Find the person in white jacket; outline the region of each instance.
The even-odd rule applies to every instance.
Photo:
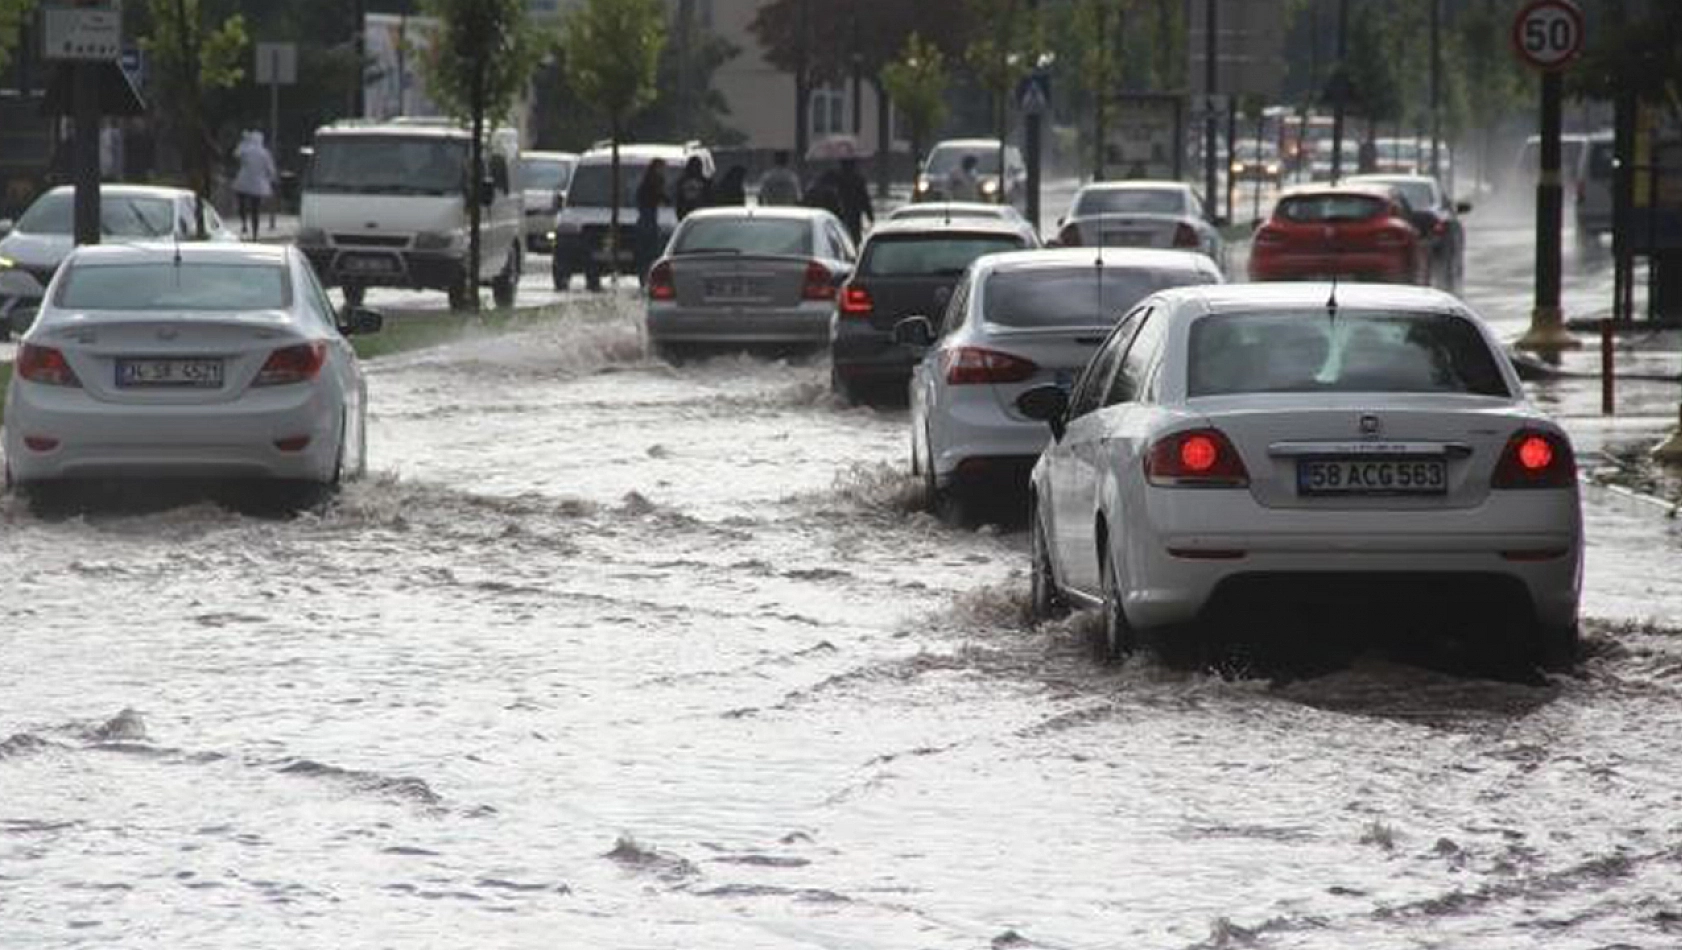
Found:
[[[253,240],[258,239],[263,201],[271,196],[278,176],[272,155],[265,146],[262,131],[247,130],[235,152],[239,167],[232,186],[238,198],[242,237],[248,235]]]

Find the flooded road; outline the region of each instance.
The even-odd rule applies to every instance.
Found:
[[[1682,744],[1682,593],[1676,524],[1642,501],[1588,489],[1587,660],[1577,674],[1533,686],[1480,679],[1442,656],[1425,663],[1367,654],[1322,676],[1224,679],[1139,658],[1118,669],[1096,666],[1084,645],[1092,618],[1028,625],[1025,541],[1018,530],[945,526],[921,511],[905,465],[904,413],[840,407],[828,395],[825,363],[724,357],[675,369],[644,356],[634,300],[583,297],[566,317],[525,333],[375,361],[370,367],[373,474],[324,512],[282,521],[243,517],[208,504],[43,520],[12,499],[0,511],[0,568],[10,619],[0,660],[0,947],[1172,948],[1673,947],[1682,944]],[[1504,267],[1527,246],[1522,230],[1473,229],[1470,298],[1506,332],[1523,328],[1529,271]],[[1601,424],[1568,386],[1543,389],[1590,452],[1645,437],[1674,412],[1674,386],[1631,385],[1632,418]],[[1590,307],[1605,274],[1588,261],[1566,293]]]

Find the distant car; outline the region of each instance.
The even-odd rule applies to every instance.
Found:
[[[999,201],[1000,189],[1004,191],[1003,203],[1018,206],[1024,202],[1026,189],[1026,166],[1019,149],[1013,145],[1004,146],[1004,174],[1000,173],[1000,142],[996,139],[951,139],[939,142],[929,154],[914,183],[912,202],[945,201],[952,199],[947,187],[949,176],[961,168],[965,158],[971,156],[977,159],[976,173],[983,201]]]
[[[896,330],[898,340],[925,353],[912,374],[910,386],[912,465],[925,484],[925,496],[935,504],[948,494],[961,501],[982,493],[1020,493],[1046,440],[1044,425],[1023,415],[1014,402],[1027,389],[1046,384],[1069,386],[1115,322],[1146,295],[1171,287],[1222,282],[1221,274],[1210,259],[1195,252],[1118,249],[1110,250],[1043,250],[989,255],[976,260],[958,286],[942,316],[906,318]]]
[[[1375,174],[1417,175],[1427,171],[1428,156],[1422,156],[1419,141],[1409,138],[1381,137],[1374,140]]]
[[[695,345],[826,345],[838,285],[849,275],[857,253],[842,223],[827,210],[794,207],[708,208],[691,214],[678,226],[664,257],[652,266],[646,290],[648,337],[656,352],[673,359]]]
[[[7,396],[4,441],[7,482],[27,493],[67,481],[133,477],[258,479],[324,489],[363,472],[366,464],[366,386],[346,334],[376,331],[380,315],[358,308],[338,314],[304,255],[294,248],[262,245],[154,244],[82,247],[63,263],[36,321],[18,345]]]
[[[573,170],[579,160],[575,153],[527,151],[520,155],[520,172],[525,220],[524,238],[528,250],[535,252],[550,252],[553,248],[554,217],[564,201]]]
[[[1051,424],[1053,439],[1033,471],[1030,524],[1033,608],[1044,615],[1066,604],[1102,606],[1108,654],[1124,654],[1147,634],[1168,645],[1194,645],[1201,621],[1275,604],[1411,634],[1415,620],[1442,621],[1473,637],[1488,637],[1550,667],[1569,663],[1576,653],[1583,536],[1573,448],[1564,431],[1529,402],[1497,336],[1462,303],[1438,290],[1295,284],[1184,288],[1147,297],[1110,334],[1070,393],[1051,385],[1022,394],[1018,406]]]
[[[1315,143],[1315,147],[1310,159],[1309,168],[1311,181],[1330,181],[1332,177],[1332,161],[1333,151],[1331,138],[1326,138]],[[1359,142],[1346,131],[1341,146],[1338,173],[1340,177],[1348,177],[1359,172]]]
[[[1576,175],[1575,218],[1577,240],[1582,244],[1591,244],[1597,241],[1599,235],[1611,233],[1613,223],[1613,191],[1616,167],[1614,138],[1610,133],[1592,135],[1584,146]]]
[[[1369,184],[1299,186],[1282,193],[1269,219],[1254,233],[1248,273],[1252,281],[1340,279],[1421,284],[1427,283],[1429,259],[1426,247],[1392,186]]]
[[[861,248],[858,265],[840,292],[830,323],[833,391],[845,401],[901,400],[919,354],[894,339],[894,327],[907,316],[930,316],[943,312],[958,281],[975,259],[985,254],[1040,247],[1036,233],[1026,224],[1001,220],[965,219],[950,221],[885,221],[873,228]]]
[[[619,147],[620,177],[618,198],[612,195],[612,147],[601,143],[581,155],[554,224],[555,239],[551,269],[554,287],[558,290],[569,288],[573,275],[583,273],[587,290],[599,290],[603,274],[635,272],[636,189],[649,165],[657,158],[665,160],[669,195],[675,193],[675,185],[689,158],[698,158],[709,178],[715,172],[711,152],[694,142],[685,144],[644,144],[622,143]],[[660,246],[664,248],[677,224],[675,210],[667,204],[659,212]],[[613,201],[619,204],[619,237],[616,254],[609,249]]]
[[[1227,249],[1219,231],[1206,218],[1204,206],[1196,192],[1188,185],[1179,182],[1133,180],[1087,184],[1077,192],[1065,217],[1059,221],[1057,244],[1067,246],[1146,247],[1200,251],[1224,269]]]
[[[942,220],[976,218],[1025,222],[1021,213],[1015,206],[974,202],[933,201],[935,202],[904,204],[885,216],[884,220],[898,221],[903,220]]]
[[[4,328],[15,308],[37,306],[57,269],[74,247],[74,188],[62,185],[38,197],[16,222],[0,221],[0,328]],[[115,240],[177,239],[188,242],[197,238],[196,194],[182,188],[105,184],[101,186],[101,236]],[[203,204],[207,239],[222,242],[238,241],[208,201]]]
[[[1229,172],[1234,180],[1262,181],[1277,184],[1282,181],[1285,169],[1279,153],[1277,144],[1269,140],[1248,139],[1239,141],[1230,163]]]
[[[1465,234],[1459,215],[1470,213],[1472,206],[1469,202],[1452,202],[1437,180],[1427,175],[1396,175],[1378,174],[1355,176],[1346,180],[1351,184],[1374,184],[1391,187],[1398,191],[1406,202],[1410,220],[1426,245],[1430,284],[1452,292],[1458,292],[1463,284],[1464,268]]]

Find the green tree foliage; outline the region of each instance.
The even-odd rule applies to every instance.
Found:
[[[627,132],[634,138],[653,140],[701,140],[713,145],[728,146],[744,143],[745,136],[727,124],[728,103],[713,86],[713,79],[719,69],[741,52],[734,44],[699,27],[693,0],[681,0],[672,15],[668,40],[661,49],[656,75],[656,89],[668,90],[630,120]]]
[[[33,13],[38,0],[0,0],[0,70],[8,64],[11,51],[19,39],[20,28]]]
[[[947,110],[945,95],[949,80],[945,56],[937,46],[913,32],[907,38],[898,58],[884,65],[881,71],[881,82],[892,102],[910,127],[913,163],[920,164],[924,145],[931,134],[944,120]]]
[[[611,185],[613,196],[623,195],[619,146],[630,118],[654,101],[661,50],[665,44],[666,15],[661,0],[586,0],[564,23],[561,46],[568,80],[581,100],[591,104],[608,118],[612,142]],[[620,200],[610,202],[610,245],[616,259],[620,228]]]
[[[995,135],[1000,141],[1000,170],[1005,169],[1004,150],[1008,132],[1008,104],[1016,85],[1032,68],[1043,47],[1043,40],[1039,22],[1023,0],[968,0],[969,15],[981,26],[967,48],[965,58],[978,83],[992,98]],[[1001,203],[1007,201],[1007,191],[1002,182],[995,195]]]
[[[229,88],[244,76],[242,65],[249,44],[242,16],[235,14],[212,27],[208,25],[199,0],[148,0],[147,12],[150,30],[140,41],[151,58],[152,82],[158,98],[171,104],[170,115],[184,162],[197,195],[196,230],[201,239],[207,232],[203,205],[212,190],[212,175],[220,149],[206,120],[205,98],[208,91]]]
[[[537,64],[541,49],[527,22],[523,0],[428,0],[425,11],[439,20],[439,32],[421,63],[429,94],[442,108],[471,128],[469,167],[474,171],[468,194],[470,235],[466,301],[473,310],[478,306],[477,284],[481,254],[481,202],[477,197],[486,172],[483,150],[487,128],[505,122]]]
[[[1603,0],[1590,6],[1591,22],[1583,57],[1566,74],[1567,89],[1577,94],[1611,101],[1631,93],[1638,101],[1667,109],[1675,120],[1682,121],[1682,18],[1667,4],[1648,4],[1638,13],[1621,0]]]
[[[855,52],[860,58],[861,71],[867,76],[877,76],[883,66],[898,59],[908,37],[916,32],[950,59],[962,55],[974,24],[966,15],[966,0],[883,0],[774,0],[760,7],[748,28],[760,40],[767,62],[787,72],[799,74],[803,66],[812,82],[840,82],[850,75]],[[801,27],[802,6],[808,26],[804,36]]]

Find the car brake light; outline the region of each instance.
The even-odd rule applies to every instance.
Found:
[[[1170,435],[1154,443],[1145,454],[1145,473],[1148,483],[1161,487],[1245,487],[1249,482],[1247,470],[1231,441],[1220,431],[1212,428],[1191,430]]]
[[[671,301],[676,298],[675,285],[670,261],[661,261],[651,269],[648,281],[648,293],[651,300]]]
[[[1037,372],[1038,366],[1031,361],[1005,353],[978,347],[959,347],[941,351],[940,360],[941,372],[949,385],[1008,383],[1026,381]]]
[[[1080,228],[1077,224],[1071,223],[1062,228],[1059,233],[1058,240],[1062,246],[1071,247],[1078,247],[1082,245]]]
[[[1195,229],[1188,224],[1182,222],[1177,225],[1173,240],[1173,246],[1177,248],[1196,248],[1200,246],[1200,240]]]
[[[840,300],[839,310],[842,315],[854,317],[867,317],[874,312],[874,302],[871,294],[866,288],[850,285],[843,289]]]
[[[834,279],[829,269],[823,264],[815,260],[807,263],[802,290],[802,300],[833,300],[836,295]]]
[[[1287,236],[1282,230],[1265,224],[1254,235],[1253,244],[1282,244],[1286,242]]]
[[[1574,455],[1565,439],[1555,433],[1522,429],[1510,439],[1495,469],[1491,486],[1497,489],[1562,488],[1574,486],[1576,478]]]
[[[62,352],[55,348],[24,343],[20,346],[16,354],[15,369],[17,374],[25,380],[46,385],[69,387],[81,387],[79,380]]]
[[[259,371],[252,385],[257,386],[277,385],[306,382],[315,378],[325,363],[327,352],[327,344],[321,340],[282,348],[273,351]]]

